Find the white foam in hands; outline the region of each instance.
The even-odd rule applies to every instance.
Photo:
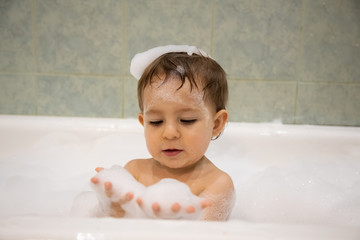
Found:
[[[146,215],[151,218],[174,219],[195,219],[199,220],[202,215],[202,207],[201,203],[204,199],[198,197],[192,193],[189,187],[185,184],[181,182],[174,179],[167,178],[163,179],[156,184],[150,186],[146,188],[140,196],[144,201],[142,208]],[[153,212],[152,205],[154,203],[159,203],[161,209],[158,215],[155,216]],[[178,212],[173,212],[172,207],[174,203],[178,203],[181,207]],[[190,206],[194,208],[195,212],[189,213],[185,209]]]
[[[131,174],[121,166],[115,165],[113,167],[101,170],[93,177],[97,179],[97,182],[92,184],[95,194],[85,192],[80,194],[76,199],[72,210],[73,216],[91,217],[98,216],[113,216],[112,204],[117,203],[124,200],[127,193],[132,193],[134,197],[121,206],[125,211],[125,217],[132,218],[150,218],[173,219],[200,219],[203,213],[203,208],[202,204],[204,199],[200,198],[193,194],[187,185],[174,179],[163,179],[159,182],[151,186],[147,187],[135,180]],[[112,186],[111,191],[111,197],[107,196],[104,183],[111,182]],[[159,213],[154,213],[152,206],[155,202],[160,208]],[[180,206],[177,211],[173,211],[172,208],[175,203]],[[191,212],[187,211],[187,207],[192,207],[194,211]],[[94,199],[96,195],[98,202],[94,207]],[[141,208],[136,200],[141,199]]]
[[[207,53],[200,49],[195,46],[183,45],[167,45],[165,46],[161,46],[150,49],[144,52],[139,53],[135,55],[131,61],[130,69],[130,73],[138,80],[140,79],[145,69],[149,64],[162,55],[166,53],[173,52],[185,52],[189,55],[196,54],[201,55],[205,57],[210,57]]]
[[[143,217],[144,215],[134,200],[138,197],[141,192],[145,189],[144,185],[136,181],[130,173],[126,170],[120,166],[115,165],[110,168],[102,170],[95,175],[99,183],[95,184],[91,184],[94,190],[99,202],[99,208],[96,216],[110,216],[113,210],[111,206],[113,202],[116,203],[122,201],[126,198],[126,194],[130,193],[134,194],[134,198],[121,206],[126,211],[125,217]],[[111,197],[107,197],[104,185],[105,182],[111,182],[112,186],[111,191]]]

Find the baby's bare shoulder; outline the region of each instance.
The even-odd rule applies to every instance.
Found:
[[[210,220],[223,221],[229,218],[232,209],[234,204],[235,192],[233,182],[230,176],[225,172],[219,169],[216,169],[210,173],[206,180],[206,185],[204,190],[199,196],[209,200],[212,202],[212,205],[206,209],[206,213],[204,215],[204,220]]]
[[[230,191],[234,191],[234,187],[232,179],[227,173],[223,171],[216,167],[214,167],[209,173],[207,177],[208,179],[208,184],[206,188],[206,192],[214,194],[225,193]]]
[[[150,160],[151,159],[136,159],[129,161],[124,168],[128,171],[137,179],[137,175],[142,172],[149,168]]]
[[[214,182],[214,186],[219,187],[225,189],[233,190],[234,187],[233,182],[231,178],[227,173],[223,172],[222,172],[218,174],[218,176]]]
[[[126,163],[125,168],[143,167],[144,166],[148,165],[150,161],[150,159],[133,159]]]

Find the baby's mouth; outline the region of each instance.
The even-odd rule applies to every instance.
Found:
[[[169,157],[175,156],[182,152],[182,150],[178,149],[166,149],[162,151],[166,156],[171,156]]]

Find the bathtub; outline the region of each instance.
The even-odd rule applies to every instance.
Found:
[[[196,239],[355,239],[360,240],[360,128],[292,125],[284,125],[277,123],[258,124],[236,123],[229,122],[222,137],[210,143],[207,155],[217,166],[232,175],[237,193],[236,203],[229,222],[210,222],[175,220],[88,218],[71,217],[70,213],[73,201],[76,195],[83,191],[90,190],[89,180],[95,173],[93,169],[98,166],[109,167],[115,164],[123,165],[130,159],[148,157],[141,125],[134,119],[110,119],[10,116],[2,115],[0,121],[0,239]]]

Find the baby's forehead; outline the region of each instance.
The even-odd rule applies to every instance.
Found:
[[[198,108],[202,108],[210,109],[215,108],[214,104],[210,101],[204,97],[204,92],[195,87],[191,87],[189,82],[186,80],[182,86],[181,80],[173,79],[168,79],[166,82],[162,81],[157,81],[152,84],[147,86],[144,90],[143,106],[147,109],[155,107],[156,108],[163,104],[173,104],[177,106],[181,105],[186,107],[192,106]]]
[[[171,74],[157,74],[157,75],[152,77],[152,78],[148,83],[146,87],[149,86],[153,88],[160,88],[164,86],[170,87],[179,90],[183,88],[189,90],[189,93],[193,91],[194,90],[198,92],[203,92],[203,84],[200,78],[194,76],[193,81],[190,81],[188,77],[185,77],[183,81],[177,74],[173,74],[169,73]]]
[[[195,87],[192,87],[188,81],[185,81],[183,84],[180,80],[174,79],[168,79],[166,80],[153,82],[146,87],[145,86],[144,93],[145,97],[147,96],[162,98],[184,98],[189,99],[194,98],[200,102],[203,102],[203,98],[204,94],[203,91],[202,91]]]

